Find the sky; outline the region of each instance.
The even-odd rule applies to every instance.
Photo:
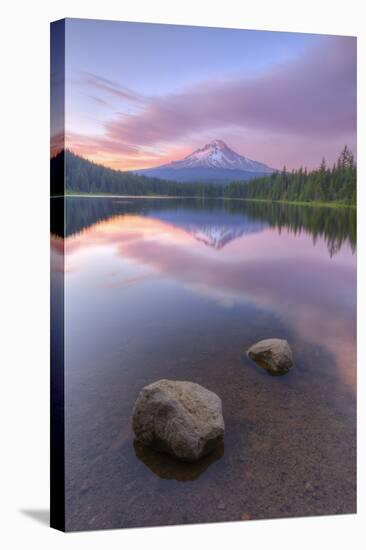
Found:
[[[346,143],[356,155],[356,39],[352,37],[261,31],[256,31],[73,19],[66,19],[65,39],[65,140],[67,148],[89,159],[111,167],[126,170],[156,166],[180,159],[214,139],[220,139],[237,152],[275,168],[317,167],[324,158],[331,166]]]

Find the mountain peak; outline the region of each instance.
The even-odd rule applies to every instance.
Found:
[[[219,139],[215,139],[203,147],[194,151],[182,160],[173,162],[167,166],[178,168],[196,168],[194,167],[236,170],[243,170],[251,172],[265,172],[270,173],[272,170],[264,164],[252,160],[237,153],[227,146],[225,142]]]
[[[210,142],[211,143],[206,144],[204,148],[216,148],[223,149],[228,148],[225,142],[219,139],[216,139]]]
[[[261,162],[255,161],[237,153],[233,150],[222,140],[218,139],[214,139],[203,147],[197,149],[181,160],[174,161],[168,164],[138,172],[148,175],[169,179],[181,181],[202,180],[220,180],[231,181],[235,179],[250,179],[259,175],[269,174],[273,172],[271,168]]]
[[[201,148],[196,149],[196,150],[189,154],[186,158],[189,158],[201,153],[209,153],[212,151],[233,151],[228,147],[224,141],[217,139],[208,143]]]

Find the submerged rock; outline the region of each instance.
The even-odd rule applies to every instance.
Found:
[[[267,339],[259,341],[247,350],[247,356],[255,362],[259,366],[267,370],[268,373],[272,375],[282,375],[287,373],[293,366],[293,361],[292,352],[287,340],[272,338],[274,339]]]
[[[183,381],[160,380],[142,388],[134,406],[132,419],[133,429],[137,439],[142,443],[156,450],[168,453],[182,460],[189,461],[195,461],[212,451],[224,440],[224,424],[221,399],[214,393],[195,383]]]

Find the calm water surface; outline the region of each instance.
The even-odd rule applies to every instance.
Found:
[[[355,212],[350,209],[333,209],[225,201],[83,198],[66,199],[65,290],[66,501],[67,529],[74,530],[281,517],[356,512],[355,416],[356,412],[356,295]],[[225,446],[195,465],[184,464],[135,444],[131,426],[131,410],[141,387],[161,378],[194,381],[221,395],[226,426]],[[271,337],[287,338],[293,350],[296,365],[286,377],[270,377],[246,358],[243,351],[258,340]],[[62,239],[55,227],[52,238],[53,267],[61,266]]]

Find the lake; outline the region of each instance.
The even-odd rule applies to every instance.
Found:
[[[61,273],[63,244],[65,251],[65,397],[66,529],[71,530],[129,527],[347,513],[356,512],[356,210],[240,201],[190,199],[70,198],[65,199],[65,241],[56,224],[52,229],[52,263],[55,273]],[[226,429],[224,446],[196,464],[186,464],[136,444],[131,427],[131,410],[142,386],[162,378],[195,381],[221,396]],[[274,337],[288,339],[293,351],[295,366],[285,377],[272,377],[245,357],[245,349],[259,340]],[[62,199],[51,199],[53,210]]]

